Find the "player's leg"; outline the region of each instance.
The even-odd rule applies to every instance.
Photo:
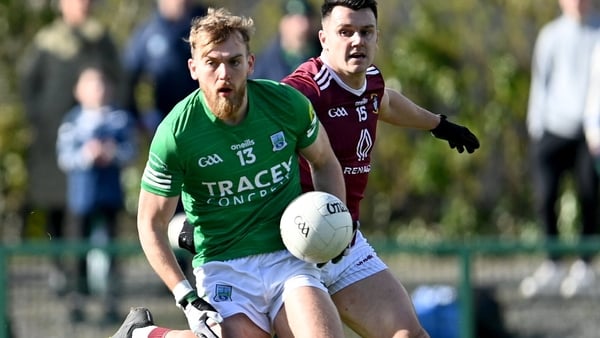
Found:
[[[371,276],[354,283],[333,294],[332,298],[337,307],[343,322],[362,337],[368,338],[385,337],[391,337],[398,338],[402,337],[421,338],[429,337],[420,324],[414,310],[411,299],[405,289],[389,270],[384,270]]]
[[[336,264],[329,263],[322,268],[322,279],[329,291],[344,323],[363,337],[381,337],[385,338],[398,337],[416,337],[423,338],[428,336],[417,319],[412,302],[404,287],[394,276],[359,230],[356,234],[355,242],[348,255]]]
[[[319,288],[311,287],[299,287],[288,293],[285,298],[285,303],[276,317],[274,323],[275,330],[278,338],[324,337],[325,338],[344,337],[343,327],[335,307],[330,298],[327,292]]]
[[[268,285],[273,285],[269,293],[274,296],[270,304],[268,316],[272,319],[270,325],[274,328],[278,338],[305,338],[322,337],[327,338],[344,337],[343,326],[334,304],[321,280],[321,270],[314,265],[294,258],[286,249],[278,252],[267,255],[262,263],[271,265],[266,269],[262,267],[262,281]]]

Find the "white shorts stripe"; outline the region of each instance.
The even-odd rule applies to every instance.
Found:
[[[322,269],[322,279],[330,294],[334,294],[344,288],[356,282],[373,275],[388,268],[386,264],[378,257],[374,249],[367,241],[359,230],[356,235],[355,245],[350,250],[349,254],[336,264],[330,263],[326,264]]]

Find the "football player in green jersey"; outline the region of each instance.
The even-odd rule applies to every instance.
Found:
[[[114,337],[195,337],[215,337],[219,336],[268,338],[280,327],[289,325],[294,337],[343,337],[342,324],[336,309],[320,279],[320,271],[315,265],[294,258],[285,248],[279,234],[279,221],[285,207],[301,193],[297,153],[310,162],[316,188],[333,194],[345,201],[345,190],[341,168],[308,99],[290,86],[266,80],[247,80],[254,66],[254,58],[249,49],[249,41],[253,31],[252,19],[233,15],[224,9],[209,9],[207,15],[193,20],[189,38],[192,55],[188,62],[190,74],[199,84],[199,89],[177,104],[161,123],[152,141],[141,184],[138,214],[138,229],[140,241],[149,263],[174,295],[177,305],[185,312],[191,331],[176,331],[154,326],[149,311],[143,308],[134,308]],[[196,290],[191,287],[176,261],[167,236],[168,225],[175,211],[180,196],[189,222],[194,225],[195,255],[193,260]]]

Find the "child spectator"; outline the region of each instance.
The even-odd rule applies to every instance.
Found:
[[[69,237],[78,240],[87,239],[97,245],[102,245],[115,238],[117,217],[123,205],[123,194],[120,175],[122,168],[132,161],[136,152],[134,119],[130,113],[116,108],[110,104],[112,87],[107,78],[99,68],[87,67],[80,74],[74,89],[74,94],[79,104],[67,113],[58,130],[57,147],[58,165],[67,175],[67,204],[70,220],[67,230]],[[84,320],[83,302],[93,282],[99,285],[105,306],[106,315],[105,319],[111,321],[117,318],[114,289],[109,283],[117,279],[113,276],[115,269],[113,259],[104,254],[106,271],[100,282],[95,278],[89,278],[88,261],[92,256],[88,253],[88,259],[81,257],[77,260],[74,285],[69,294],[72,298],[70,311],[71,319],[76,322]],[[94,271],[98,272],[99,267],[94,265]]]

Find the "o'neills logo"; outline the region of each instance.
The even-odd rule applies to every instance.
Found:
[[[230,149],[233,150],[238,150],[250,147],[255,145],[255,141],[250,139],[247,139],[243,142],[244,143],[231,145]]]
[[[333,214],[345,212],[348,212],[346,205],[340,202],[336,202],[332,203],[327,203],[327,205],[326,207],[329,214]]]

